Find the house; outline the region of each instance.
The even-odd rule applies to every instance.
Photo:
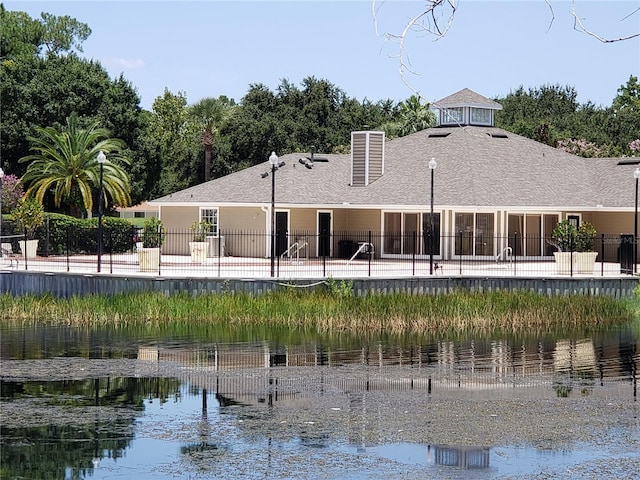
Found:
[[[497,257],[508,250],[530,260],[552,256],[555,249],[547,240],[559,220],[592,222],[600,234],[633,233],[636,184],[633,166],[618,165],[618,158],[595,159],[579,157],[495,127],[494,116],[501,105],[467,89],[433,103],[439,111],[439,126],[389,141],[382,132],[368,131],[352,132],[351,155],[294,153],[281,156],[273,179],[267,151],[264,163],[154,200],[150,204],[159,207],[161,219],[168,230],[188,229],[194,221],[205,219],[213,225],[211,235],[216,238],[225,232],[238,231],[260,233],[255,242],[232,245],[227,238],[226,252],[235,256],[269,257],[270,251],[272,180],[275,186],[274,200],[278,255],[301,236],[309,241],[310,256],[339,256],[339,238],[348,238],[349,232],[375,232],[374,249],[376,257],[391,258],[407,255],[432,255],[441,259]],[[166,253],[188,254],[188,243],[165,245]],[[433,205],[433,238],[428,235],[432,227],[431,211]]]
[[[137,205],[129,207],[121,207],[115,208],[121,218],[133,219],[134,218],[146,219],[156,217],[154,218],[158,218],[159,214],[159,209],[157,206],[149,204],[148,202],[143,202]]]

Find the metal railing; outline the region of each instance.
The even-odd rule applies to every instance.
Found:
[[[602,276],[632,275],[636,273],[637,243],[632,235],[600,235],[594,238],[593,262],[586,267],[580,261],[581,253],[570,250],[562,268],[555,258],[556,249],[551,239],[539,236],[482,236],[461,232],[445,234],[432,238],[414,233],[338,232],[322,234],[298,231],[285,233],[277,232],[275,236],[275,278],[306,278],[403,277],[436,275],[459,276],[520,276],[575,275]],[[194,276],[228,278],[265,278],[270,276],[270,243],[273,236],[260,232],[236,231],[220,231],[218,236],[207,238],[208,248],[205,256],[192,257],[188,247],[193,235],[190,231],[167,231],[164,235],[157,266],[143,268],[141,256],[145,250],[139,230],[132,229],[129,238],[104,228],[101,273],[126,274],[136,273],[172,276]],[[54,242],[48,234],[40,238],[36,256],[32,257],[23,253],[25,235],[2,236],[1,243],[10,244],[17,261],[9,263],[9,258],[0,257],[0,269],[14,269],[98,273],[97,229],[75,229],[56,233]]]

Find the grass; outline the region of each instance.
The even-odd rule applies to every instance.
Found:
[[[194,325],[261,326],[327,334],[339,333],[401,335],[418,333],[485,332],[497,330],[516,332],[546,331],[566,328],[587,327],[626,323],[636,318],[636,302],[617,300],[609,297],[567,296],[548,297],[527,292],[454,293],[443,295],[420,295],[398,294],[355,297],[348,294],[347,289],[329,289],[325,291],[307,292],[284,290],[253,296],[248,294],[166,295],[158,293],[123,294],[112,296],[89,296],[60,299],[49,296],[20,296],[0,295],[0,320],[4,322],[37,322],[83,326],[141,326],[163,328],[187,324]]]

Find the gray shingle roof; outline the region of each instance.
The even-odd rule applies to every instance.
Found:
[[[498,110],[502,110],[502,105],[467,88],[461,90],[433,103],[434,108],[451,108],[468,106]]]
[[[426,206],[430,201],[430,173],[428,162],[433,156],[436,160],[434,198],[436,205],[444,207],[496,207],[547,210],[559,209],[592,210],[601,208],[626,209],[634,205],[634,166],[617,166],[617,159],[585,159],[494,127],[468,127],[430,128],[408,136],[387,141],[385,151],[385,174],[367,187],[350,187],[351,155],[317,155],[328,158],[329,162],[316,162],[311,170],[297,161],[307,154],[289,154],[281,157],[287,164],[276,172],[276,201],[280,207],[311,206],[329,207],[356,206],[396,209]],[[153,203],[160,205],[197,204],[220,205],[238,204],[245,205],[268,204],[271,200],[271,176],[260,177],[271,169],[265,158],[265,163],[156,199]]]

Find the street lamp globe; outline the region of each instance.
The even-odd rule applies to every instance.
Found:
[[[275,152],[272,152],[269,158],[269,162],[272,167],[274,167],[278,165],[278,157]]]
[[[435,170],[437,166],[437,162],[436,162],[435,158],[431,158],[428,165],[430,170]]]

